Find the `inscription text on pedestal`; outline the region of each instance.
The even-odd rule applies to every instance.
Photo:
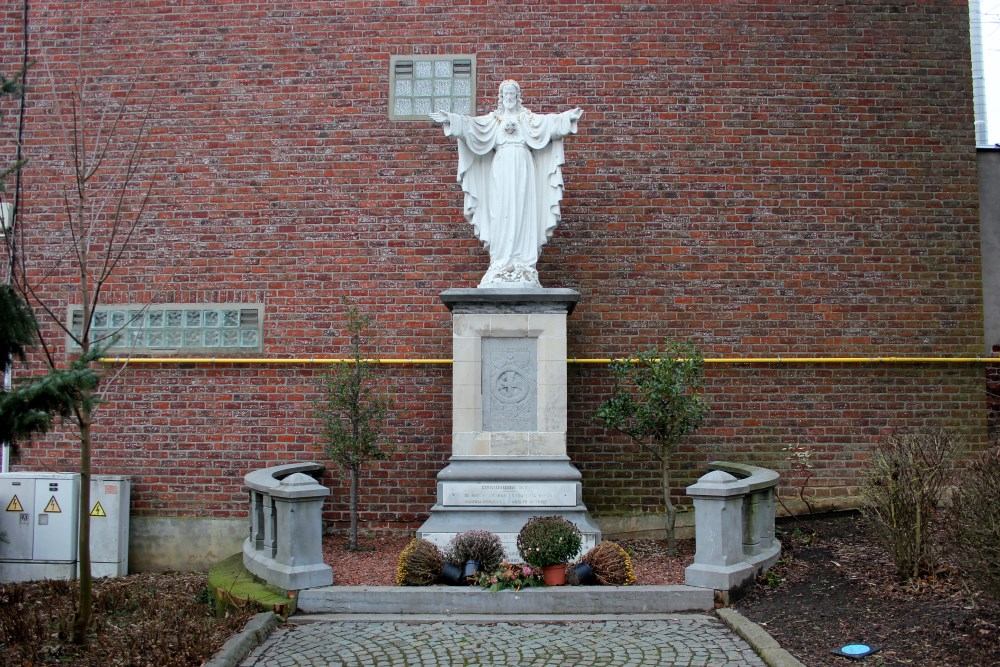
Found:
[[[571,482],[531,483],[491,482],[443,482],[442,487],[442,504],[453,506],[504,506],[571,507],[577,505],[576,484]]]

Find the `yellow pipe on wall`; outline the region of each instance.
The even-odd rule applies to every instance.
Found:
[[[910,357],[888,356],[850,357],[778,357],[765,357],[706,358],[704,363],[721,364],[835,364],[892,363],[946,364],[951,363],[1000,363],[1000,357]],[[207,357],[105,357],[100,359],[101,363],[158,364],[227,364],[250,365],[325,365],[354,363],[354,358],[253,358]],[[428,365],[453,364],[453,359],[394,358],[390,359],[363,359],[367,363],[387,365]],[[610,364],[614,360],[610,358],[569,358],[566,363],[581,364]]]
[[[321,365],[352,364],[356,361],[352,358],[258,358],[204,357],[103,357],[98,360],[106,364],[124,363],[131,364],[188,364],[203,365],[222,364],[245,365]],[[453,364],[453,359],[438,359],[399,358],[395,359],[362,359],[365,363],[384,365],[418,365]]]

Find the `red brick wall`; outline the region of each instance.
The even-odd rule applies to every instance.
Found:
[[[524,85],[526,105],[539,112],[583,106],[580,133],[566,141],[564,217],[539,266],[543,285],[574,288],[584,296],[569,326],[570,356],[607,358],[674,337],[692,340],[710,357],[895,355],[964,356],[982,349],[982,311],[966,2],[778,2],[564,3],[306,2],[86,2],[82,51],[93,94],[106,96],[137,76],[136,101],[152,96],[150,152],[142,176],[157,174],[146,227],[109,287],[114,302],[264,302],[264,356],[344,355],[342,295],[377,315],[380,356],[450,357],[450,317],[436,295],[446,288],[474,286],[488,261],[461,214],[454,145],[433,123],[387,121],[388,62],[390,54],[476,53],[480,112],[490,109],[499,80],[514,76]],[[103,407],[96,456],[101,471],[136,474],[136,507],[144,514],[243,515],[242,474],[261,463],[318,457],[314,367],[150,367],[124,372]],[[935,420],[966,429],[972,448],[986,444],[984,372],[975,365],[803,365],[710,366],[711,417],[681,456],[682,478],[690,481],[705,460],[719,456],[783,466],[785,444],[809,445],[824,464],[815,485],[820,497],[850,493],[863,452],[887,429]],[[55,189],[66,182],[67,87],[76,72],[78,3],[32,0],[26,151],[24,226],[36,278],[58,254],[62,215]],[[401,391],[391,431],[411,449],[373,473],[365,520],[412,525],[433,502],[433,477],[450,453],[450,393],[448,367],[392,367],[379,373]],[[608,389],[603,369],[575,366],[570,371],[570,452],[585,474],[586,501],[599,511],[655,510],[660,503],[648,461],[592,424],[589,415]],[[0,71],[13,72],[20,60],[20,2],[0,0]],[[71,466],[66,435],[25,447],[25,466]],[[63,267],[45,290],[64,313],[73,271]],[[345,496],[337,485],[327,517],[342,520]],[[2,138],[11,137],[11,116],[5,117]]]

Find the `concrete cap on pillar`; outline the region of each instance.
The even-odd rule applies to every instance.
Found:
[[[291,499],[298,498],[321,497],[325,496],[329,494],[329,489],[319,483],[312,477],[303,473],[294,473],[282,479],[278,485],[271,491],[271,495],[280,498],[286,498]]]
[[[749,491],[748,485],[729,473],[719,470],[714,470],[702,476],[697,482],[686,489],[687,495],[695,497],[724,497],[744,495]]]

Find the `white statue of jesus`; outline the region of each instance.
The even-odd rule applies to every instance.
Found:
[[[541,288],[535,267],[543,245],[551,236],[560,219],[560,205],[563,189],[561,166],[564,162],[563,137],[575,133],[583,111],[577,108],[557,114],[536,115],[522,105],[521,90],[517,82],[509,79],[500,84],[498,109],[488,115],[475,117],[443,112],[431,113],[430,118],[443,125],[446,136],[457,137],[459,151],[458,178],[464,193],[464,215],[490,253],[490,267],[480,283],[479,288]]]

